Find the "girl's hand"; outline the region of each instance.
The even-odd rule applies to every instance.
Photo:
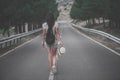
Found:
[[[42,46],[44,49],[44,41],[42,41]]]
[[[64,46],[63,44],[62,41],[58,41],[58,44],[62,46],[63,48]]]

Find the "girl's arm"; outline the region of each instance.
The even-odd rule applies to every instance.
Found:
[[[59,28],[56,27],[55,29],[56,35],[57,40],[61,42],[60,43],[63,47],[63,41],[61,39],[60,35]]]
[[[42,45],[44,48],[45,37],[45,33],[46,35],[45,29],[42,29]]]

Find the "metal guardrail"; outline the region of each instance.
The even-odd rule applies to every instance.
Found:
[[[37,32],[41,31],[41,29],[36,29],[38,30],[30,31],[27,33],[23,33],[12,36],[7,38],[1,39],[0,40],[0,45],[4,44],[5,43],[10,42],[14,40],[19,39],[26,36],[33,34]]]
[[[109,34],[102,31],[96,30],[94,29],[84,28],[80,26],[78,26],[72,23],[72,26],[79,28],[82,30],[90,32],[95,33],[108,38],[114,41],[119,44],[120,44],[120,39],[114,36]]]

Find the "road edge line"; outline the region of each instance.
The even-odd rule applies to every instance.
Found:
[[[72,27],[72,29],[76,30],[78,33],[91,40],[103,47],[109,50],[114,53],[118,56],[120,56],[120,53],[119,53],[112,49],[108,47],[97,41],[84,34],[82,33],[78,30]]]
[[[39,37],[40,36],[36,36],[36,37],[20,45],[12,49],[1,55],[0,54],[0,58],[1,58],[12,52],[17,49],[33,41],[34,39]]]

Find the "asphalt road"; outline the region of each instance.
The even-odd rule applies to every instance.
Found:
[[[61,25],[64,26],[63,31],[62,37],[66,48],[66,54],[63,55],[58,61],[58,72],[56,76],[56,80],[120,80],[120,56],[118,56],[109,50],[105,48],[91,40],[78,33],[77,31],[71,28],[71,26],[66,24],[67,25]],[[42,48],[41,43],[41,38],[42,37],[38,36],[29,43],[11,52],[7,55],[1,58],[0,59],[0,80],[48,80],[49,73],[48,66],[47,54],[44,48]]]

